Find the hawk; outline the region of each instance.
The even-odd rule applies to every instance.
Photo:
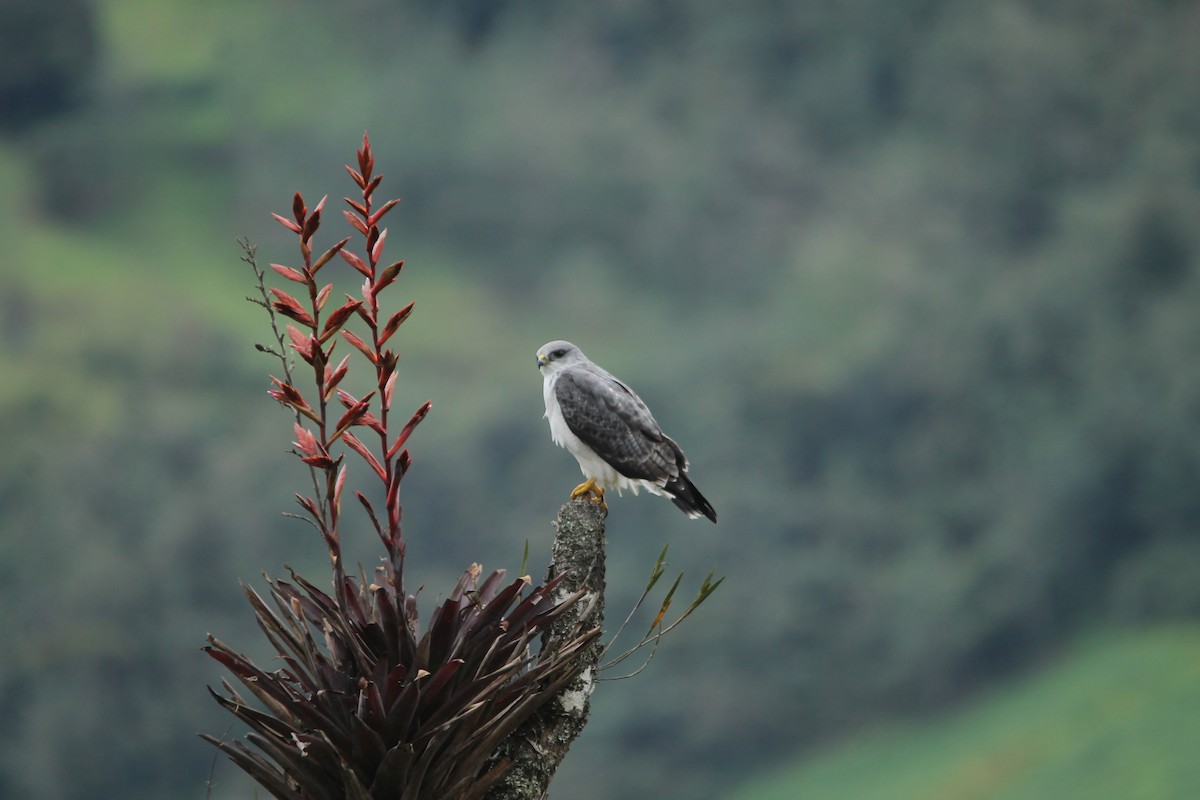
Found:
[[[591,493],[596,501],[603,502],[605,489],[632,490],[635,495],[643,488],[654,494],[666,496],[690,518],[706,517],[716,523],[717,513],[687,476],[688,461],[677,444],[665,435],[646,405],[627,385],[588,359],[581,350],[570,342],[558,340],[545,344],[537,351],[537,365],[544,378],[545,416],[548,420],[553,441],[574,455],[586,480],[572,491],[572,499]]]

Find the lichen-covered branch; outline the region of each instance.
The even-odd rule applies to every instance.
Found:
[[[487,800],[540,800],[546,796],[550,781],[570,746],[586,724],[603,646],[598,637],[580,656],[583,668],[579,676],[510,735],[497,752],[497,760],[509,760],[513,766],[504,779],[488,793]],[[579,498],[562,506],[555,521],[556,532],[549,577],[566,574],[556,589],[558,598],[583,590],[588,593],[551,625],[549,631],[543,635],[542,647],[553,650],[562,642],[574,640],[580,632],[602,628],[603,621],[605,578],[605,510],[602,504]]]

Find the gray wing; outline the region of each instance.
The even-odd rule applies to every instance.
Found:
[[[648,480],[663,485],[679,476],[686,470],[687,462],[681,450],[669,437],[665,436],[643,401],[625,385],[606,373],[598,374],[583,367],[564,371],[558,376],[554,390],[566,424],[575,435],[622,475],[631,478]]]

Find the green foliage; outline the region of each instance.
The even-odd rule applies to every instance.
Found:
[[[974,798],[978,800],[1038,800],[1051,797],[1066,800],[1182,800],[1195,796],[1200,784],[1195,748],[1200,738],[1200,686],[1195,665],[1200,662],[1200,631],[1193,627],[1108,634],[1086,640],[1039,673],[1019,683],[994,690],[954,712],[865,734],[841,745],[809,754],[796,766],[748,783],[728,796],[732,800],[855,798],[859,800],[928,800],[932,798]]]
[[[0,4],[0,130],[20,130],[42,119],[62,113],[82,101],[99,59],[99,38],[92,4],[84,0],[54,0],[50,2],[30,3],[19,0],[3,0]]]
[[[408,524],[436,534],[410,543],[435,585],[449,585],[467,562],[518,558],[517,543],[540,536],[575,467],[545,441],[531,348],[564,334],[632,381],[687,452],[723,517],[716,535],[699,536],[643,498],[612,502],[613,526],[642,532],[612,545],[610,574],[637,573],[671,538],[672,568],[725,573],[722,603],[637,681],[618,683],[558,780],[572,797],[702,796],[771,755],[847,732],[874,718],[949,704],[1096,622],[1194,616],[1200,378],[1198,253],[1200,121],[1194,9],[1183,3],[986,3],[904,2],[502,4],[471,41],[475,4],[278,2],[183,4],[106,0],[96,6],[106,44],[94,101],[0,146],[0,330],[3,532],[5,633],[58,631],[23,601],[44,591],[45,575],[20,565],[57,565],[55,609],[84,608],[78,630],[167,636],[142,646],[182,665],[188,645],[148,617],[158,592],[237,638],[236,613],[207,590],[256,573],[288,533],[264,517],[254,536],[235,535],[231,522],[288,495],[272,471],[257,368],[232,343],[259,335],[259,317],[229,301],[246,293],[231,241],[245,234],[273,255],[284,245],[261,214],[300,173],[328,186],[344,142],[370,128],[405,199],[405,222],[391,234],[411,254],[413,295],[433,323],[417,327],[400,357],[446,421],[425,426],[429,455],[409,486]],[[4,789],[52,798],[164,796],[208,762],[182,744],[165,746],[138,790],[114,786],[163,731],[197,728],[184,677],[153,704],[95,766],[73,768],[65,722],[87,694],[137,694],[116,669],[90,672],[86,690],[68,691],[97,646],[87,635],[34,636],[36,658],[0,662]],[[96,605],[83,590],[98,580],[89,565],[123,584],[122,601]],[[203,564],[203,580],[177,588],[160,571],[182,559]],[[495,523],[477,542],[450,535],[486,513]],[[78,786],[38,783],[69,771]]]

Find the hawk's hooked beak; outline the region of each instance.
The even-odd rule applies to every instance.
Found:
[[[537,353],[537,365],[539,369],[544,366],[548,363],[548,359],[545,354],[541,353]]]

